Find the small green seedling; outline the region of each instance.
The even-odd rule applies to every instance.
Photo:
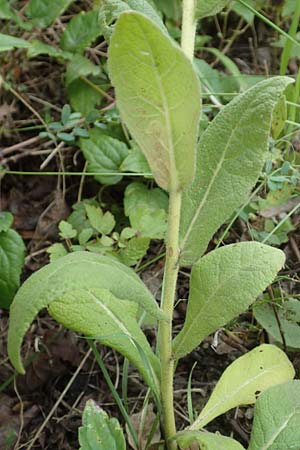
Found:
[[[220,10],[227,2],[212,1],[208,11],[202,1],[183,0],[182,48],[171,39],[159,19],[129,8],[119,16],[110,41],[108,67],[120,113],[131,135],[145,155],[157,184],[169,194],[169,207],[166,238],[166,256],[162,298],[160,306],[133,270],[112,257],[86,252],[74,252],[51,263],[30,277],[16,295],[11,308],[8,347],[10,359],[19,373],[24,373],[20,352],[23,336],[37,313],[45,307],[58,322],[71,329],[117,350],[137,368],[151,391],[162,426],[165,450],[187,449],[195,441],[202,450],[242,450],[243,446],[231,438],[203,431],[204,427],[216,417],[237,406],[254,404],[261,393],[267,391],[259,399],[250,450],[293,448],[293,428],[289,433],[289,411],[293,409],[293,397],[282,406],[277,400],[282,388],[298,392],[298,384],[267,389],[294,379],[294,369],[284,352],[274,345],[261,345],[236,360],[225,370],[203,410],[187,429],[179,432],[176,428],[173,395],[174,374],[178,360],[193,351],[205,338],[247,309],[273,280],[286,261],[282,251],[257,242],[247,242],[221,247],[203,256],[214,233],[248,197],[259,176],[266,159],[273,112],[285,89],[293,81],[286,77],[274,77],[261,82],[237,97],[223,108],[202,134],[197,145],[201,105],[200,83],[193,65],[194,42],[197,19]],[[115,422],[111,422],[103,412],[94,410],[90,404],[84,415],[84,425],[80,432],[81,449],[102,448],[101,439],[107,439],[106,448],[125,449],[125,443]],[[173,340],[172,323],[178,270],[183,266],[191,267],[190,290],[184,326]],[[141,323],[158,323],[157,352],[153,351],[141,327]],[[266,406],[275,402],[279,411],[281,428],[274,431],[274,424],[265,415]],[[99,441],[98,447],[88,442],[89,437]],[[293,412],[293,427],[298,416]],[[277,439],[280,434],[282,439],[278,448]],[[61,234],[71,232],[63,227]],[[268,434],[271,439],[261,443]],[[97,429],[97,420],[103,432]]]

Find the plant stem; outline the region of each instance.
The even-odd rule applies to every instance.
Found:
[[[168,320],[159,322],[158,344],[161,366],[161,396],[163,415],[165,438],[168,450],[177,450],[177,442],[171,438],[176,434],[176,429],[174,409],[173,379],[174,375],[174,360],[172,354],[172,322],[175,297],[179,265],[179,231],[182,193],[178,191],[170,191],[169,198],[168,227],[166,241],[166,257],[162,298],[162,308]],[[183,0],[182,42],[181,43],[182,50],[191,61],[193,60],[196,29],[195,10],[196,4],[196,0]]]
[[[183,51],[190,60],[193,60],[194,54],[194,47],[197,22],[195,18],[195,6],[196,0],[183,0],[183,11],[182,28],[181,47]]]
[[[166,258],[162,299],[162,308],[169,321],[160,321],[159,338],[159,346],[161,365],[161,395],[164,423],[165,439],[167,441],[176,434],[176,430],[173,401],[173,387],[174,361],[172,357],[172,323],[174,303],[178,272],[179,246],[179,231],[181,200],[181,192],[170,192],[169,201],[169,210],[166,249]],[[172,441],[168,446],[169,450],[173,450],[177,448],[176,442]]]

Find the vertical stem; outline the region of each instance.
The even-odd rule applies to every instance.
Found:
[[[194,47],[197,22],[195,16],[196,0],[183,0],[183,11],[182,28],[181,47],[183,51],[190,60],[193,60],[194,54]]]
[[[182,193],[178,191],[170,191],[169,197],[168,227],[166,241],[166,258],[164,278],[162,298],[162,308],[168,320],[169,321],[161,321],[159,326],[158,343],[161,365],[161,395],[165,436],[168,450],[177,450],[177,445],[176,441],[169,440],[176,434],[176,429],[174,409],[173,381],[174,373],[174,362],[172,354],[172,324],[174,304],[179,266],[179,231]],[[196,28],[195,12],[196,0],[183,0],[183,9],[182,38],[181,45],[183,51],[190,60],[193,60]]]
[[[179,247],[179,231],[181,200],[181,192],[170,192],[169,201],[169,205],[168,226],[166,248],[166,258],[162,299],[162,308],[169,321],[160,321],[159,338],[159,345],[161,365],[161,394],[164,424],[165,437],[166,441],[176,434],[175,418],[174,414],[173,389],[174,361],[172,357],[172,324],[174,303],[178,271]],[[167,444],[170,450],[174,450],[178,447],[174,441]]]

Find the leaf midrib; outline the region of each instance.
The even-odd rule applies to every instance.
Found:
[[[250,385],[255,381],[265,376],[269,373],[273,374],[277,372],[275,371],[281,368],[281,363],[270,367],[249,380],[248,378],[243,384],[239,385],[238,389],[231,391],[212,407],[202,416],[200,415],[198,419],[194,423],[190,429],[197,429],[203,426],[202,423],[206,424],[210,422],[206,422],[207,417],[211,416],[214,411],[219,408],[219,406],[225,403],[230,399],[239,393],[242,389],[248,385]],[[219,382],[221,382],[222,376],[221,378]],[[213,420],[212,418],[208,421]],[[241,404],[243,403],[238,403]]]

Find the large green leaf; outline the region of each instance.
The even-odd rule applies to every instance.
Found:
[[[113,418],[109,418],[107,414],[90,399],[86,404],[83,414],[82,423],[83,421],[82,427],[79,428],[79,436],[80,450],[126,450],[126,442],[120,425],[117,419]]]
[[[255,242],[245,242],[226,246],[213,251],[202,258],[193,267],[191,275],[190,292],[185,323],[183,328],[174,341],[173,350],[175,358],[179,358],[192,351],[207,336],[233,319],[248,308],[250,304],[254,302],[258,296],[272,281],[285,262],[285,254],[280,250]]]
[[[192,424],[191,429],[199,429],[203,427],[215,418],[229,410],[240,405],[255,404],[258,394],[272,386],[292,380],[295,374],[293,366],[283,351],[273,345],[263,344],[237,359],[223,373],[206,405],[194,423]]]
[[[20,357],[20,349],[24,335],[33,320],[40,310],[50,305],[53,301],[58,300],[70,290],[100,288],[107,289],[118,298],[135,302],[140,305],[154,317],[158,318],[163,316],[153,297],[133,270],[110,257],[87,252],[76,252],[63,257],[44,267],[32,275],[21,287],[15,297],[11,308],[10,321],[8,335],[8,352],[12,363],[19,372],[24,373],[24,369]]]
[[[300,380],[295,380],[284,384],[273,387],[269,389],[261,395],[256,404],[253,427],[250,441],[249,450],[300,450]]]
[[[9,308],[15,294],[20,284],[20,276],[24,264],[25,246],[21,237],[15,230],[8,229],[7,231],[1,231],[0,234],[0,308]]]
[[[83,53],[84,49],[90,45],[96,38],[102,34],[102,31],[98,21],[98,11],[94,10],[92,11],[82,12],[74,16],[68,24],[64,32],[61,37],[60,44],[61,48],[66,51],[78,53]]]
[[[215,15],[218,13],[229,4],[231,0],[196,0],[196,10],[195,14],[197,19],[199,19],[210,16]]]
[[[132,135],[145,154],[157,183],[166,190],[182,189],[190,184],[194,176],[195,158],[195,148],[200,112],[200,87],[198,78],[192,64],[177,45],[151,21],[143,15],[135,12],[128,12],[121,15],[117,22],[109,50],[109,69],[112,82],[115,87],[117,103],[123,119]]]
[[[191,448],[190,445],[194,443],[198,443],[200,447],[200,450],[244,450],[241,444],[234,440],[234,439],[217,434],[205,432],[189,431],[184,431],[183,434],[179,433],[177,441],[181,449],[183,450]]]
[[[98,129],[90,130],[90,139],[81,139],[80,146],[85,158],[88,162],[88,172],[98,173],[113,172],[115,173],[120,171],[120,167],[122,163],[128,154],[128,148],[125,143],[104,134]],[[101,183],[106,184],[117,184],[122,178],[122,173],[119,175],[104,176],[98,175],[94,178]]]
[[[201,136],[198,149],[196,176],[191,187],[183,196],[180,236],[181,236],[181,265],[191,265],[199,259],[204,252],[213,234],[247,198],[259,175],[267,155],[268,145],[268,136],[270,129],[273,110],[287,85],[293,81],[289,78],[285,77],[275,77],[259,83],[236,98],[223,108]]]
[[[146,337],[139,326],[136,319],[137,313],[137,304],[124,300],[120,300],[113,295],[106,289],[92,289],[90,290],[76,290],[68,292],[58,300],[51,303],[48,308],[51,316],[66,327],[89,337],[93,337],[99,340],[102,344],[113,348],[118,351],[137,367],[146,382],[158,396],[159,376],[160,372],[158,359],[151,349]]]
[[[27,4],[25,12],[27,17],[30,19],[35,26],[44,27],[51,25],[54,20],[61,15],[64,11],[74,0],[30,0]]]

